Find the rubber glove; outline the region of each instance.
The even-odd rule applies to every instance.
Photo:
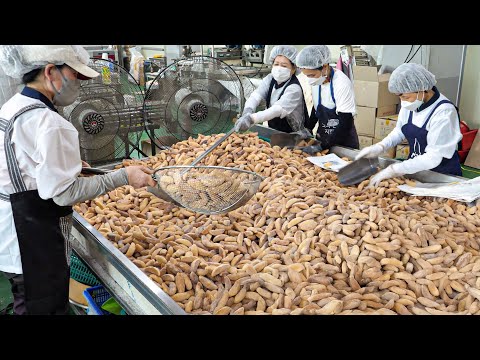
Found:
[[[255,123],[250,113],[249,115],[244,115],[237,120],[234,126],[236,132],[242,132],[246,131],[251,128],[254,124]]]
[[[397,171],[394,166],[398,164],[393,164],[382,170],[372,177],[369,183],[369,186],[377,187],[384,180],[404,175],[404,173]]]
[[[252,108],[245,108],[243,111],[242,116],[249,115],[255,112],[254,111]]]
[[[304,128],[302,129],[292,133],[293,134],[299,135],[301,137],[301,141],[302,140],[314,137],[313,136],[313,134],[306,128]]]
[[[385,151],[384,146],[379,143],[369,146],[363,149],[359,152],[355,158],[355,160],[366,157],[367,158],[371,158],[375,157],[379,155]]]

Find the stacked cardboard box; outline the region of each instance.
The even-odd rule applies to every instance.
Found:
[[[401,144],[396,146],[396,156],[395,154],[396,159],[407,159],[409,155],[409,145],[407,144]]]
[[[390,121],[395,119],[378,120],[388,116],[396,114],[397,106],[399,102],[399,97],[393,94],[388,91],[388,81],[391,74],[386,74],[378,75],[379,66],[353,66],[354,86],[357,114],[355,120],[355,126],[359,136],[360,148],[368,146],[378,142],[384,138],[395,127],[396,121]],[[390,157],[396,157],[394,153]],[[393,151],[389,151],[390,156]]]
[[[384,139],[388,134],[395,129],[398,117],[398,115],[392,115],[388,116],[380,117],[376,118],[375,127],[375,137],[373,143],[377,143]],[[383,157],[396,158],[396,149],[394,146],[384,153]]]

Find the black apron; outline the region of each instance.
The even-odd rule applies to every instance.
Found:
[[[25,290],[25,301],[27,314],[67,314],[69,309],[69,260],[70,252],[68,239],[70,235],[72,220],[72,208],[59,206],[51,199],[47,200],[41,199],[37,190],[27,190],[21,175],[11,142],[11,136],[14,122],[21,114],[33,109],[47,107],[39,104],[25,107],[15,114],[11,120],[0,119],[0,130],[5,131],[5,139],[4,144],[9,174],[15,190],[13,194],[0,194],[0,201],[10,201],[20,250]]]
[[[401,129],[409,144],[409,155],[408,159],[411,159],[417,156],[424,154],[427,146],[427,138],[428,132],[426,127],[432,115],[437,108],[444,103],[454,104],[447,100],[443,100],[437,103],[437,104],[429,114],[423,126],[422,127],[418,127],[412,123],[413,111],[410,111],[408,121]],[[462,172],[459,155],[456,149],[451,159],[443,158],[441,164],[430,170],[449,175],[453,175],[462,176]]]
[[[321,100],[321,86],[319,86],[319,96],[317,109],[311,113],[311,117],[315,116],[318,120],[319,124],[317,131],[316,138],[323,144],[331,144],[331,146],[337,145],[357,149],[359,148],[359,141],[355,126],[353,122],[353,116],[350,124],[341,132],[335,131],[340,122],[338,114],[336,112],[336,105],[332,110],[322,105]],[[332,67],[330,78],[330,89],[333,102],[336,104],[335,95],[334,97],[333,81],[334,71]]]
[[[268,123],[269,127],[283,132],[290,133],[295,131],[291,127],[288,122],[285,118],[276,117],[276,118],[269,120]],[[281,98],[288,86],[295,84],[299,85],[301,89],[302,88],[300,83],[298,79],[294,73],[282,90],[277,100],[277,101]],[[276,84],[276,80],[272,78],[267,95],[266,100],[266,109],[270,108],[271,102],[271,95],[273,91],[274,85]],[[304,127],[307,118],[308,120],[308,112],[302,91],[302,99],[304,111]]]

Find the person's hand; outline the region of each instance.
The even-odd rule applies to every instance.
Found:
[[[379,155],[385,151],[384,146],[379,143],[369,146],[363,149],[359,152],[355,158],[355,160],[366,157],[367,158],[371,158],[375,157]]]
[[[313,136],[313,134],[306,128],[304,128],[300,130],[292,133],[300,136],[301,140],[306,140],[304,139],[312,138]]]
[[[392,178],[403,175],[403,173],[400,173],[395,170],[394,165],[396,164],[393,164],[379,172],[371,178],[371,179],[368,186],[371,186],[376,187],[384,180]]]
[[[242,132],[246,131],[251,128],[254,124],[254,121],[250,113],[249,115],[244,115],[238,119],[234,126],[236,132]]]
[[[90,168],[91,166],[86,162],[82,160],[82,167],[86,168]]]
[[[144,166],[128,166],[124,169],[126,169],[128,180],[129,185],[133,186],[135,189],[143,187],[148,185],[153,187],[156,186],[156,182],[151,176],[155,171]]]

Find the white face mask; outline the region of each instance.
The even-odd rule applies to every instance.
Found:
[[[322,85],[325,81],[326,80],[326,76],[323,75],[323,71],[321,69],[320,77],[317,78],[313,77],[309,77],[308,79],[308,83],[312,86]]]
[[[414,111],[418,109],[423,103],[423,99],[425,95],[425,93],[422,94],[424,94],[422,100],[418,100],[417,98],[414,102],[403,101],[402,99],[401,103],[401,107],[411,111]],[[418,93],[417,96],[418,98]]]
[[[274,66],[271,72],[274,79],[280,84],[290,79],[291,75],[290,69],[284,67],[278,66]]]
[[[80,93],[80,82],[77,78],[73,80],[67,79],[60,70],[58,67],[57,69],[60,73],[62,77],[62,85],[60,91],[56,89],[52,82],[51,83],[54,90],[55,94],[52,101],[54,105],[63,106],[67,106],[73,103],[78,97]]]
[[[323,84],[325,82],[326,78],[325,76],[321,76],[318,78],[313,78],[315,77],[309,78],[308,77],[308,81],[311,86],[315,86]]]

